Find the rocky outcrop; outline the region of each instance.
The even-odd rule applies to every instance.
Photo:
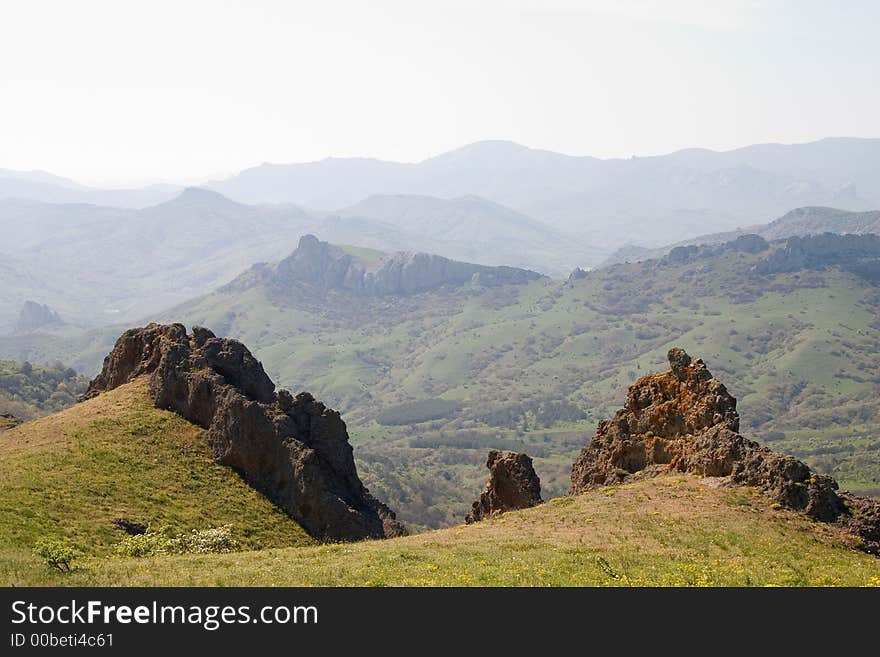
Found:
[[[871,234],[861,235],[842,235],[825,233],[820,235],[811,235],[800,237],[790,237],[783,246],[755,265],[754,272],[761,275],[809,270],[820,270],[829,267],[838,267],[856,274],[872,282],[880,282],[880,236]]]
[[[20,311],[19,316],[14,329],[16,333],[29,333],[42,328],[48,328],[62,326],[64,323],[58,314],[47,305],[28,300],[23,305]]]
[[[586,270],[581,269],[580,267],[576,267],[570,274],[567,280],[567,284],[573,284],[578,281],[587,278],[588,274]]]
[[[770,249],[769,243],[762,237],[756,234],[744,234],[726,242],[717,245],[707,244],[698,245],[694,244],[677,246],[671,249],[668,254],[661,259],[662,264],[681,264],[700,259],[705,259],[719,256],[728,253],[736,253],[757,254]]]
[[[297,250],[279,263],[274,273],[272,284],[282,287],[297,283],[307,283],[319,288],[343,290],[362,296],[409,295],[438,288],[445,285],[456,286],[472,283],[488,287],[509,284],[522,284],[543,277],[536,272],[510,267],[493,267],[455,261],[440,256],[423,253],[398,253],[383,255],[371,261],[360,259],[333,245],[320,241],[311,234],[301,237]]]
[[[471,512],[466,516],[466,523],[470,524],[496,514],[511,510],[529,508],[542,503],[540,481],[533,467],[532,460],[527,454],[494,450],[489,452],[486,465],[490,473],[485,490],[473,504]]]
[[[2,413],[0,416],[0,431],[10,429],[21,424],[21,421],[17,419],[14,415],[7,413]]]
[[[721,246],[726,252],[733,252],[753,254],[757,254],[768,250],[770,246],[767,240],[762,236],[755,234],[743,234]]]
[[[124,332],[105,361],[101,373],[89,384],[86,399],[148,374],[150,393],[157,407],[173,411],[205,429],[216,461],[237,470],[249,484],[264,494],[315,537],[322,540],[341,541],[398,536],[405,531],[392,512],[372,496],[358,478],[345,424],[337,413],[304,392],[294,396],[285,390],[278,390],[250,351],[238,341],[217,338],[209,329],[196,327],[189,336],[181,324],[153,325]]]
[[[127,534],[132,536],[145,534],[148,530],[148,526],[123,517],[118,517],[113,520],[112,523],[116,528],[122,530]]]
[[[701,359],[692,360],[682,349],[672,348],[668,355],[670,371],[643,377],[630,386],[624,406],[612,419],[600,422],[594,437],[581,452],[572,469],[572,493],[576,494],[597,486],[619,483],[637,477],[672,471],[680,471],[711,477],[725,477],[728,484],[753,486],[761,489],[782,506],[804,512],[818,521],[839,523],[860,537],[865,550],[876,554],[880,548],[880,503],[839,492],[837,483],[830,477],[813,473],[805,464],[792,457],[774,452],[740,435],[736,400],[711,374]]]

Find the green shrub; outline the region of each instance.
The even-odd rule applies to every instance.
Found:
[[[228,524],[220,527],[200,531],[195,530],[178,538],[178,550],[182,552],[203,554],[212,553],[226,553],[240,550],[240,545],[232,534],[232,526]]]
[[[149,531],[143,534],[127,536],[115,546],[114,551],[118,556],[131,557],[144,557],[167,554],[174,552],[172,548],[173,539],[160,532],[151,532]]]
[[[144,557],[169,554],[195,553],[200,554],[233,552],[241,549],[239,542],[233,537],[231,524],[227,524],[220,527],[203,530],[193,530],[189,533],[175,536],[169,534],[167,530],[155,532],[151,531],[138,535],[128,536],[115,546],[115,554],[124,557]]]
[[[78,551],[72,543],[65,539],[43,537],[37,540],[33,548],[33,554],[38,557],[43,559],[49,567],[59,570],[61,572],[70,572],[73,568],[73,562],[78,555]]]

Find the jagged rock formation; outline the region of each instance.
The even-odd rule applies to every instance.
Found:
[[[531,458],[525,454],[506,451],[491,450],[486,465],[490,472],[485,490],[473,504],[471,512],[466,516],[466,524],[476,522],[495,514],[511,510],[528,508],[542,503],[540,481],[534,470]]]
[[[584,270],[577,266],[570,274],[567,280],[567,283],[571,284],[579,280],[587,278],[588,272]]]
[[[2,413],[0,416],[0,432],[14,427],[19,425],[22,422],[13,415],[8,413]]]
[[[783,246],[755,265],[754,272],[760,275],[799,271],[807,269],[818,270],[836,266],[856,274],[872,282],[880,282],[880,236],[871,234],[859,235],[820,234],[801,237],[790,237]]]
[[[600,422],[595,436],[581,452],[572,469],[572,493],[576,494],[593,487],[622,482],[636,476],[647,476],[672,470],[712,477],[727,477],[730,484],[759,487],[782,506],[804,512],[816,520],[841,524],[860,537],[865,550],[874,553],[880,552],[880,503],[837,491],[837,483],[830,477],[813,473],[805,464],[792,457],[776,453],[740,435],[736,401],[721,383],[714,378],[700,359],[692,360],[683,349],[674,348],[669,351],[670,371],[643,377],[630,386],[624,406],[612,419]]]
[[[44,304],[40,304],[30,300],[26,300],[22,307],[16,324],[14,329],[16,333],[28,333],[42,328],[51,327],[62,326],[64,323],[58,314],[48,306]]]
[[[541,278],[539,273],[511,267],[492,267],[455,261],[440,256],[423,253],[398,253],[385,255],[371,262],[365,262],[335,246],[321,241],[311,235],[301,237],[297,250],[279,263],[274,273],[273,285],[283,286],[295,283],[308,283],[320,288],[342,290],[363,296],[408,295],[438,288],[445,285],[460,286],[471,282],[486,286],[524,283]],[[264,278],[267,272],[261,271]]]
[[[205,429],[216,461],[236,469],[249,484],[266,495],[316,538],[334,541],[389,537],[405,532],[389,508],[371,496],[358,477],[345,425],[338,412],[328,408],[305,392],[293,396],[285,390],[277,390],[259,363],[244,345],[234,340],[217,338],[206,328],[194,327],[191,337],[181,324],[153,325],[124,332],[105,361],[101,373],[90,383],[85,399],[107,391],[143,375],[150,375],[149,391],[157,407],[172,410]]]

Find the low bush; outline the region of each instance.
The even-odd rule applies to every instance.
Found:
[[[53,568],[61,572],[70,572],[73,568],[73,562],[78,555],[78,551],[72,543],[65,539],[44,537],[37,540],[33,548],[33,554],[38,557],[43,559],[49,567]]]
[[[114,551],[117,556],[130,557],[142,557],[171,554],[195,553],[200,554],[233,552],[241,549],[239,542],[234,538],[231,525],[227,524],[220,527],[203,530],[193,530],[189,533],[174,536],[167,531],[148,531],[144,534],[128,536],[117,544]]]

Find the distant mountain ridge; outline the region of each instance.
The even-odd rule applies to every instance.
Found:
[[[226,284],[256,262],[281,260],[295,249],[302,235],[313,234],[327,241],[381,250],[427,252],[454,260],[490,266],[513,266],[561,277],[579,263],[599,260],[596,250],[499,204],[475,197],[450,200],[421,197],[372,198],[350,209],[351,215],[309,213],[294,205],[246,205],[204,188],[187,188],[168,201],[141,210],[85,204],[59,204],[17,199],[0,199],[0,233],[4,237],[0,267],[0,335],[14,331],[20,307],[28,300],[53,307],[73,326],[88,327],[135,321]]]
[[[142,208],[169,200],[185,188],[181,186],[168,184],[158,184],[122,189],[105,189],[85,186],[72,180],[43,171],[19,171],[0,168],[0,199],[14,199],[47,203],[78,204],[82,203],[127,208]]]
[[[321,229],[330,241],[356,243],[382,250],[417,250],[440,254],[456,259],[491,265],[504,265],[533,269],[549,275],[565,275],[575,266],[597,263],[603,252],[585,239],[576,239],[532,217],[480,196],[468,195],[449,199],[422,195],[391,194],[371,196],[329,215],[328,224],[336,217],[350,225],[377,222],[394,229],[386,232],[384,245],[379,239],[367,244],[362,236],[332,235],[328,226]],[[399,246],[388,242],[396,232]]]
[[[4,262],[0,263],[0,333],[12,330],[21,306],[27,299],[53,307],[71,325],[89,327],[133,320],[174,305],[227,283],[257,260],[282,257],[291,251],[312,218],[293,206],[259,207],[243,205],[209,190],[187,189],[171,200],[143,209],[114,208],[84,204],[56,204],[14,199],[0,200],[0,232],[3,236]]]
[[[652,249],[629,245],[620,248],[605,261],[603,265],[644,260],[663,257],[677,247],[685,247],[693,245],[719,245],[747,235],[757,235],[767,240],[774,240],[828,233],[841,234],[880,234],[880,210],[857,212],[828,207],[801,207],[793,210],[767,224],[752,226],[738,230],[702,235],[676,243]]]
[[[612,159],[566,155],[499,140],[478,142],[413,164],[365,158],[335,158],[296,164],[264,164],[204,185],[238,202],[252,204],[278,203],[337,213],[376,195],[431,196],[447,200],[476,195],[538,220],[560,234],[575,235],[607,254],[629,241],[651,246],[687,239],[698,233],[726,231],[766,221],[799,206],[832,206],[853,211],[880,208],[880,139],[830,138],[802,144],[761,144],[725,151],[686,149],[665,155]],[[125,190],[101,190],[83,187],[41,172],[0,172],[0,198],[18,198],[57,203],[90,203],[122,207],[144,207],[171,199],[183,188],[164,185]]]
[[[584,236],[595,246],[615,248],[634,239],[649,243],[683,239],[709,230],[728,230],[779,216],[794,207],[810,205],[832,205],[851,210],[864,210],[880,206],[880,139],[831,138],[805,144],[762,144],[724,152],[690,149],[660,156],[605,160],[564,155],[501,141],[479,142],[417,163],[405,164],[359,158],[326,160],[311,163],[261,165],[225,180],[210,182],[209,187],[243,202],[284,201],[319,209],[338,210],[373,195],[424,195],[448,199],[476,195],[504,205],[552,226],[555,230]]]

